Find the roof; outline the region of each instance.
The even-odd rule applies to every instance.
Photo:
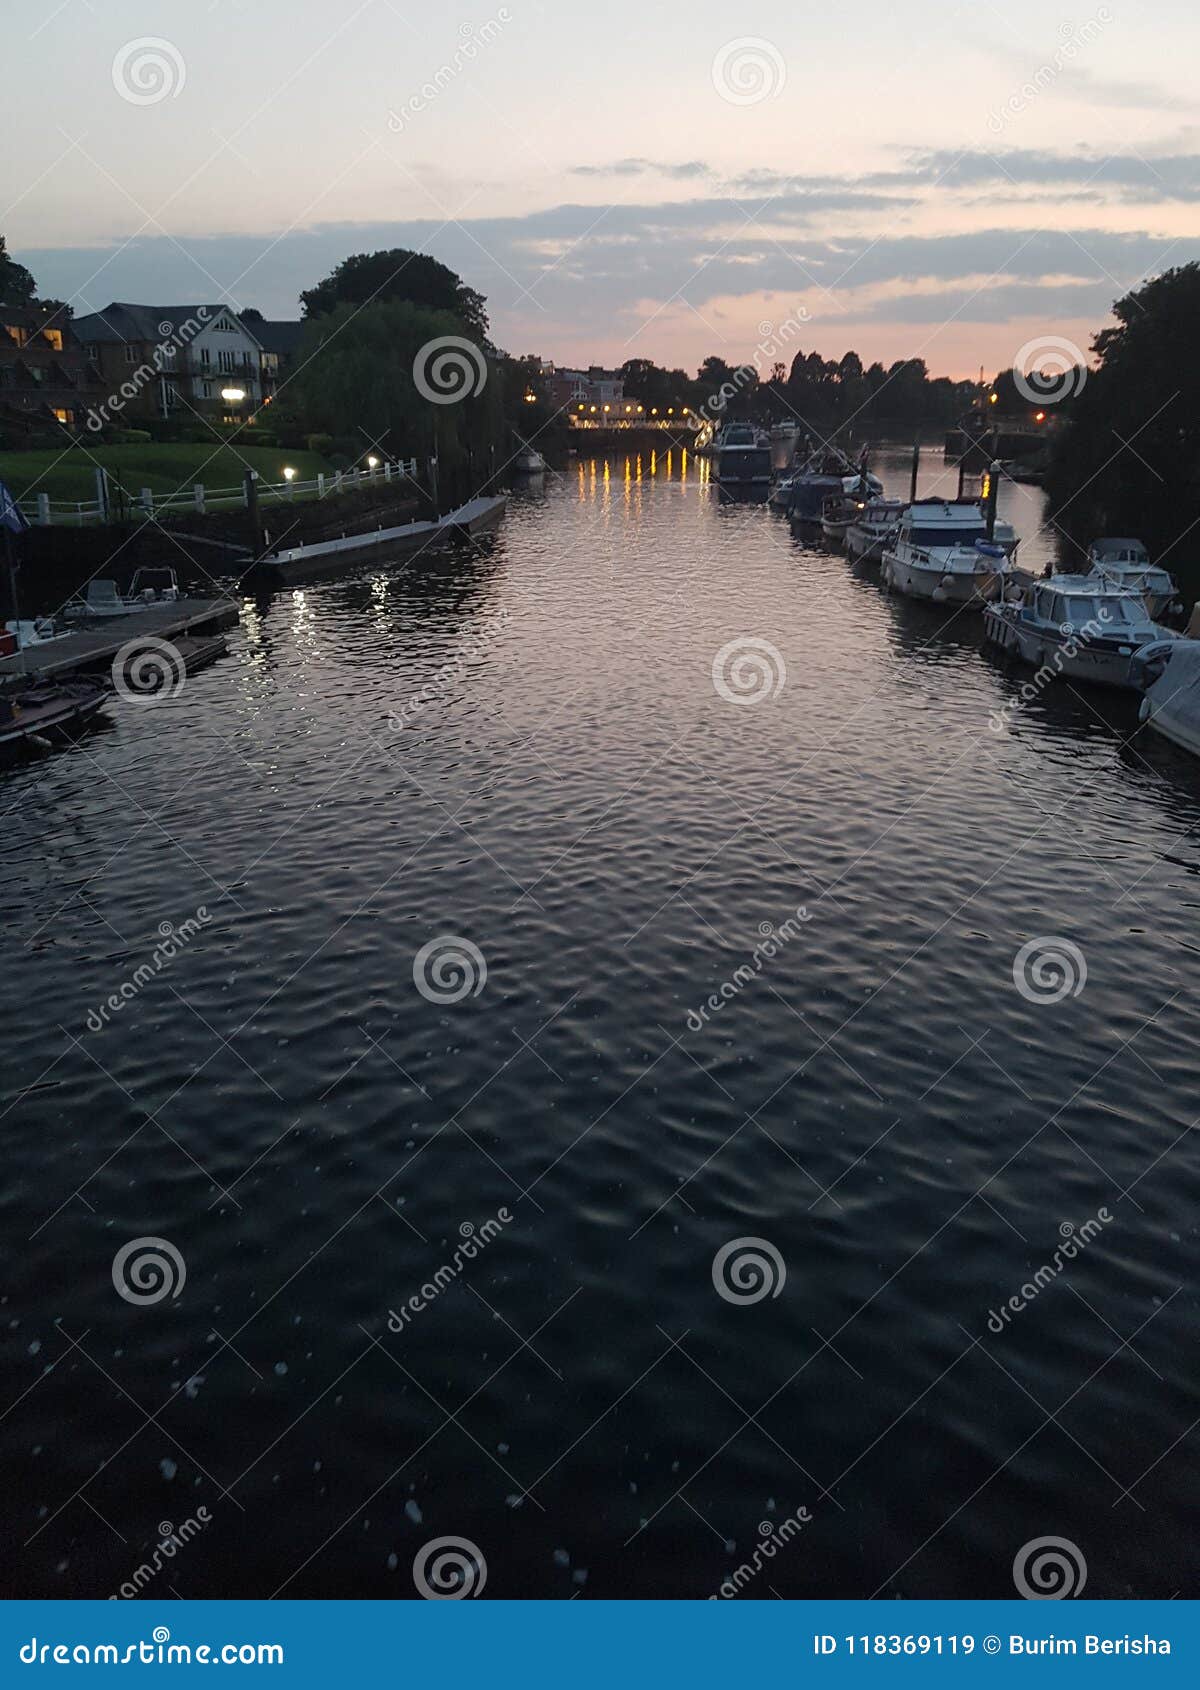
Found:
[[[220,315],[225,314],[238,321],[233,307],[219,303],[180,305],[145,305],[113,301],[103,311],[75,318],[73,326],[77,337],[86,343],[159,343],[170,340],[186,345]],[[253,330],[238,322],[253,340],[257,338]]]
[[[949,527],[974,527],[984,520],[983,513],[978,503],[953,503],[946,501],[919,501],[909,506],[908,512],[912,525],[928,526],[942,523]]]
[[[282,356],[290,356],[299,346],[305,325],[303,321],[269,320],[252,320],[247,326],[264,350]]]

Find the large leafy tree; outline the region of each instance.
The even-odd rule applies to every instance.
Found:
[[[1104,533],[1138,535],[1170,568],[1183,569],[1185,591],[1193,596],[1200,587],[1200,571],[1186,566],[1200,550],[1200,346],[1195,326],[1200,316],[1200,265],[1194,262],[1160,275],[1116,302],[1112,310],[1117,323],[1095,335],[1092,350],[1099,364],[1071,403],[1070,418],[1055,435],[1048,484],[1052,517],[1071,538],[1081,544]]]
[[[482,339],[488,328],[485,297],[466,285],[456,273],[430,256],[405,249],[392,249],[347,257],[316,286],[299,294],[306,318],[324,316],[344,304],[360,306],[401,301],[433,311],[446,312],[456,318],[461,331]]]
[[[450,354],[453,367],[444,371],[445,388],[432,362],[438,342],[462,336],[462,322],[451,312],[431,310],[400,299],[363,306],[346,302],[308,321],[292,375],[281,394],[285,414],[298,416],[307,430],[332,434],[352,456],[376,446],[402,457],[436,455],[450,464],[482,453],[496,438],[501,389],[493,365],[482,355]],[[434,404],[418,383],[462,395]]]
[[[34,297],[36,284],[30,270],[9,258],[4,236],[0,233],[0,305],[24,305]]]

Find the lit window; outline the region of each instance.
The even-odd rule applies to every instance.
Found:
[[[63,335],[61,330],[53,328],[45,328],[42,332],[46,340],[54,351],[61,353],[63,350]]]

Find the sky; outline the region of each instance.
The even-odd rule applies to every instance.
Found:
[[[1200,121],[1192,88],[1200,30],[1195,0],[1079,0],[1073,10],[1026,0],[991,6],[860,0],[850,8],[787,3],[477,0],[472,10],[378,0],[1,0],[7,73],[0,117],[0,231],[47,296],[71,299],[80,313],[120,300],[165,304],[227,301],[285,318],[299,315],[297,296],[349,253],[403,245],[431,252],[487,296],[494,341],[508,351],[586,365],[641,357],[694,370],[702,359],[858,351],[865,361],[923,357],[935,375],[992,375],[1050,336],[1086,351],[1117,298],[1159,270],[1200,257]]]

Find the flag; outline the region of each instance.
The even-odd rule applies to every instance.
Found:
[[[0,482],[0,528],[16,533],[22,532],[30,526],[27,520],[4,482]]]

